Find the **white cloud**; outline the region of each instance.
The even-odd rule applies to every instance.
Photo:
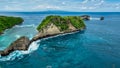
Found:
[[[99,2],[95,4],[97,6],[102,5],[104,2],[104,0],[100,0]]]
[[[97,0],[91,0],[93,2]]]
[[[115,6],[117,7],[114,8],[119,9],[120,9],[120,4],[116,4]]]
[[[120,7],[117,6],[116,9],[120,9]]]
[[[67,3],[63,2],[61,3],[64,5]]]
[[[56,6],[46,6],[46,8],[51,9],[60,9],[60,7]]]
[[[96,7],[90,7],[87,9],[96,9]]]
[[[39,6],[34,6],[33,10],[34,9],[45,9],[43,10],[50,9],[57,9],[57,10],[61,8],[59,6],[47,5],[37,5]]]
[[[88,8],[84,6],[80,8],[83,9],[83,10]]]
[[[115,2],[115,3],[110,2],[112,3],[108,3],[108,1],[104,0],[51,0],[53,1],[49,0],[33,0],[35,1],[31,0],[27,1],[29,0],[10,0],[12,1],[6,0],[0,0],[0,9],[1,7],[0,11],[3,10],[10,11],[8,10],[13,11],[37,11],[52,10],[57,10],[72,11],[79,11],[83,10],[87,11],[91,10],[89,11],[93,10],[94,11],[104,10],[108,11],[109,8],[111,11],[115,11],[113,10],[115,9],[119,10],[120,8],[120,1],[119,3]]]
[[[85,6],[81,6],[83,7],[80,7],[80,9],[85,10],[89,10],[96,9],[96,7]]]
[[[90,0],[84,0],[82,3],[84,4],[88,2]]]
[[[24,10],[18,6],[11,6],[13,7],[9,6],[4,6],[4,10],[11,10],[9,11],[16,10]]]

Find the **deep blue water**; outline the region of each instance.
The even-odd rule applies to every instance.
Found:
[[[89,21],[85,21],[87,28],[84,32],[79,32],[71,34],[66,35],[62,35],[55,37],[44,39],[43,39],[32,44],[30,49],[29,49],[27,54],[20,54],[24,52],[13,52],[10,56],[4,57],[0,57],[0,68],[44,68],[120,68],[120,24],[120,13],[96,13],[73,13],[55,14],[51,14],[31,13],[26,13],[22,12],[24,13],[0,13],[0,15],[17,16],[23,17],[25,21],[24,22],[22,25],[16,26],[11,29],[7,30],[4,34],[0,36],[0,50],[2,50],[9,46],[7,45],[9,44],[21,36],[25,36],[24,35],[30,38],[31,39],[37,32],[35,29],[38,24],[42,21],[42,19],[49,15],[59,15],[66,16],[70,15],[75,16],[82,15],[86,14],[92,16],[93,19]],[[105,20],[102,21],[98,20],[101,16],[105,16]]]

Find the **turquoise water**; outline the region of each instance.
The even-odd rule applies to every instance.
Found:
[[[52,14],[55,15],[60,15],[64,16],[69,15],[74,15],[74,16],[78,15],[87,14],[93,17],[91,21],[85,21],[87,28],[85,31],[66,35],[62,35],[54,37],[43,39],[32,43],[28,51],[16,51],[12,53],[8,56],[4,57],[0,57],[0,67],[3,68],[28,68],[26,67],[33,68],[120,68],[120,45],[120,13],[72,13],[67,14]],[[24,18],[25,20],[23,24],[15,27],[11,29],[6,31],[1,37],[0,35],[0,49],[2,50],[9,46],[6,44],[9,44],[13,41],[21,36],[27,36],[31,39],[37,32],[35,29],[38,24],[42,21],[42,19],[48,15],[52,15],[51,14],[31,13],[28,14],[24,13],[0,13],[0,15],[6,15],[19,16]],[[105,20],[101,21],[97,19],[102,16],[106,17],[105,18]]]

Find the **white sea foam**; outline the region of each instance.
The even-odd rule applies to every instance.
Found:
[[[21,51],[22,54],[28,54],[38,49],[38,48],[40,44],[37,43],[41,41],[39,40],[34,42],[30,45],[30,46],[27,51]]]
[[[22,36],[18,35],[15,35],[16,38],[20,38]]]
[[[21,51],[17,50],[11,53],[7,56],[2,56],[4,57],[0,56],[0,61],[11,61],[17,58],[21,59],[22,57],[23,59],[23,55],[32,53],[33,52],[38,49],[38,48],[40,44],[40,42],[38,45],[38,41],[39,42],[41,41],[40,40],[32,42],[27,51]],[[78,30],[77,32],[67,33],[54,36],[48,37],[49,38],[44,38],[43,40],[51,38],[65,35],[70,34],[76,33],[79,32]]]
[[[90,18],[90,20],[100,20],[100,18]]]
[[[11,29],[7,29],[3,32],[5,33],[1,35],[7,34],[6,33],[10,30],[15,28],[19,28],[28,27],[35,27],[36,29],[37,26],[33,24],[29,25],[16,25],[12,28]]]
[[[23,26],[19,25],[14,26],[16,27],[37,27],[33,24],[29,25],[21,25]]]
[[[45,40],[51,38],[62,36],[70,34],[73,34],[78,32],[80,31],[78,31],[69,33],[60,34],[53,36],[45,38],[42,39]]]
[[[11,53],[7,56],[0,56],[0,61],[11,61],[17,58],[21,59],[23,56],[23,55],[31,53],[38,49],[38,48],[40,44],[37,43],[41,41],[39,40],[34,42],[30,45],[30,46],[27,51],[21,51],[17,50]]]

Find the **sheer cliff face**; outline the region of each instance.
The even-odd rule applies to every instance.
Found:
[[[57,33],[61,33],[58,27],[52,23],[50,23],[47,27],[42,29],[40,33],[43,33],[43,35],[47,35],[47,34],[51,35]]]
[[[46,17],[38,27],[37,30],[39,31],[37,35],[36,36],[31,39],[33,40],[29,40],[29,38],[25,37],[24,36],[20,38],[11,44],[8,48],[3,51],[0,51],[1,56],[3,56],[10,55],[8,54],[16,50],[27,50],[29,46],[32,42],[37,40],[40,39],[48,37],[57,35],[67,33],[74,32],[76,31],[85,29],[85,25],[81,18],[78,16],[67,16],[63,17],[59,16],[49,16],[47,17]]]
[[[49,24],[49,25],[45,27],[40,31],[39,32],[34,38],[34,40],[37,40],[39,38],[46,37],[44,36],[51,35],[61,33],[57,26],[52,23]]]
[[[55,25],[52,23],[50,23],[50,24],[42,29],[34,38],[34,39],[46,37],[44,36],[50,36],[60,34],[62,34],[66,32],[70,32],[71,30],[71,32],[77,30],[74,26],[73,27],[71,23],[68,24],[68,29],[64,31],[60,31],[60,28]]]
[[[29,46],[32,42],[37,40],[40,39],[48,37],[57,35],[67,33],[74,32],[76,31],[85,29],[85,25],[81,18],[78,16],[67,16],[63,17],[59,16],[49,16],[47,17],[46,17],[38,27],[39,28],[37,28],[39,32],[38,33],[35,37],[32,38],[32,40],[29,40],[29,38],[25,37],[24,36],[15,41],[16,42],[11,43],[11,44],[8,48],[3,51],[0,51],[1,56],[5,56],[10,54],[12,52],[16,50],[27,50]]]
[[[44,19],[42,23],[38,26],[38,29],[39,33],[32,39],[35,40],[47,37],[56,35],[65,33],[69,33],[75,31],[81,30],[85,28],[84,22],[82,21],[80,17],[72,16],[74,17],[70,16],[71,17],[67,16],[65,17],[55,16],[49,16],[45,19]]]

